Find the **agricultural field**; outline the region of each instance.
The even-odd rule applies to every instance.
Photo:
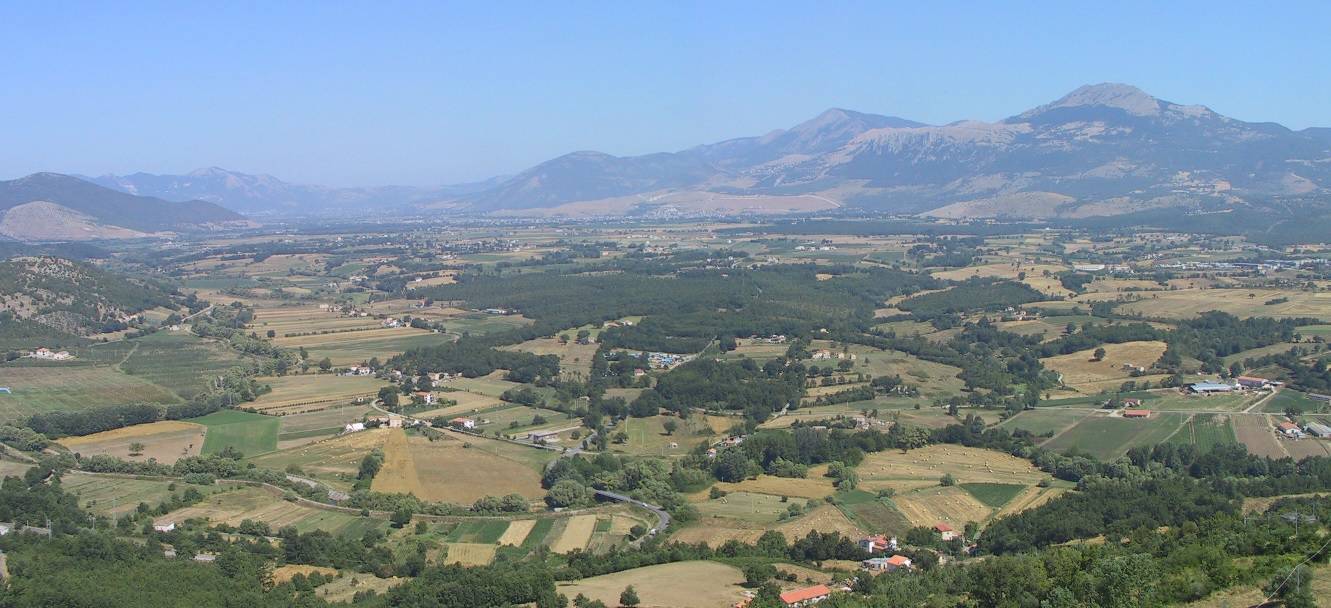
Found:
[[[571,340],[562,345],[558,338],[538,338],[510,346],[506,346],[501,349],[527,352],[538,355],[555,355],[559,357],[561,373],[566,372],[573,372],[580,373],[584,376],[590,373],[593,356],[598,348],[595,343],[583,344],[578,344],[576,340]]]
[[[1098,414],[1087,417],[1070,429],[1045,443],[1043,447],[1062,452],[1074,448],[1099,459],[1111,460],[1123,454],[1131,447],[1142,445],[1152,445],[1164,442],[1178,430],[1187,418],[1187,414],[1169,413],[1154,413],[1147,419],[1128,419]]]
[[[996,451],[952,445],[933,445],[902,453],[896,450],[885,451],[869,454],[857,468],[861,480],[860,487],[868,490],[893,489],[899,493],[924,487],[937,486],[943,475],[951,474],[958,483],[995,483],[1027,486],[1035,484],[1049,476],[1037,469],[1027,460]]]
[[[875,494],[861,490],[845,491],[837,495],[837,507],[851,520],[857,523],[862,529],[876,533],[903,535],[911,527],[911,523],[890,498],[881,498]]]
[[[715,608],[732,605],[743,597],[744,576],[737,567],[710,561],[690,561],[642,567],[611,574],[587,578],[575,582],[559,583],[557,589],[559,593],[572,597],[580,594],[609,606],[618,605],[619,594],[627,586],[633,586],[640,597],[642,608]]]
[[[1072,294],[1065,288],[1056,276],[1043,276],[1046,271],[1053,275],[1071,269],[1064,265],[1037,264],[994,263],[931,273],[936,278],[957,281],[978,277],[1020,280],[1036,290],[1049,296],[1067,296]]]
[[[375,491],[412,493],[425,500],[469,504],[484,496],[500,496],[515,492],[534,501],[545,494],[540,485],[540,471],[523,461],[511,459],[475,446],[485,443],[494,444],[494,440],[447,435],[433,442],[423,436],[392,430],[384,446],[385,461],[382,469],[375,478],[372,487]],[[554,455],[544,450],[511,446],[518,449]]]
[[[564,525],[562,529],[554,539],[548,543],[550,550],[556,553],[566,553],[574,550],[583,549],[587,547],[595,531],[598,519],[596,515],[575,515],[564,520]]]
[[[1189,417],[1182,427],[1170,438],[1170,442],[1195,445],[1200,451],[1206,451],[1218,445],[1225,444],[1237,444],[1238,440],[1230,416],[1222,414],[1197,414]]]
[[[801,538],[814,530],[827,533],[837,532],[849,537],[856,538],[867,533],[867,529],[851,519],[838,507],[828,504],[821,504],[801,516],[773,525],[766,525],[742,519],[711,517],[687,524],[671,533],[670,540],[687,543],[704,543],[715,548],[730,540],[751,544],[757,541],[766,530],[774,530],[781,533],[789,542]]]
[[[285,415],[281,417],[279,429],[279,448],[285,448],[341,433],[347,423],[359,421],[375,410],[366,404],[331,408],[309,413]]]
[[[243,357],[230,348],[218,342],[201,338],[182,330],[178,332],[159,331],[134,341],[134,347],[121,365],[123,371],[173,391],[184,399],[189,399],[204,389],[209,381],[244,361]]]
[[[392,431],[388,429],[372,429],[344,435],[257,456],[247,459],[258,466],[284,472],[292,465],[299,467],[303,475],[317,479],[344,491],[350,489],[362,459],[373,450],[382,448]]]
[[[491,397],[498,398],[507,390],[524,386],[520,384],[502,379],[506,372],[502,370],[497,370],[488,375],[475,378],[459,378],[449,381],[447,386],[458,389]]]
[[[1167,412],[1208,411],[1240,412],[1247,409],[1263,397],[1262,393],[1240,393],[1209,395],[1195,395],[1172,390],[1150,392],[1153,399],[1144,401],[1144,407]]]
[[[445,543],[446,553],[441,562],[445,564],[458,564],[464,566],[482,566],[490,564],[494,558],[499,545],[494,544],[468,543]]]
[[[280,420],[275,417],[233,410],[224,410],[187,421],[206,427],[204,443],[202,453],[206,455],[216,454],[228,447],[235,448],[248,457],[276,450]]]
[[[627,418],[610,433],[613,438],[620,432],[626,433],[627,441],[622,444],[611,443],[610,450],[634,454],[668,456],[685,454],[701,442],[711,442],[722,437],[723,433],[733,423],[732,419],[723,417],[694,415],[686,419],[670,416],[656,416],[645,418]],[[665,434],[664,423],[668,420],[672,421],[678,426],[672,434]]]
[[[1016,484],[982,483],[964,483],[959,486],[969,493],[979,501],[990,508],[1000,509],[1026,490],[1028,486]]]
[[[978,500],[970,493],[959,487],[937,487],[921,488],[893,496],[891,501],[912,526],[932,526],[939,523],[946,523],[958,530],[962,529],[967,522],[983,523],[995,510]]]
[[[760,475],[756,478],[733,483],[727,482],[716,482],[715,487],[728,493],[742,492],[810,499],[821,499],[836,492],[831,479],[823,477],[814,470],[810,470],[808,478],[786,478],[767,475]],[[707,491],[692,495],[696,499],[706,499]]]
[[[721,518],[734,519],[761,524],[775,524],[782,514],[787,512],[790,500],[776,495],[745,492],[734,492],[722,497],[695,504],[702,519]],[[805,499],[796,499],[796,504],[803,506]]]
[[[179,421],[161,421],[138,425],[77,437],[67,437],[57,441],[71,451],[85,456],[98,455],[107,455],[131,461],[144,461],[153,460],[166,464],[172,464],[183,457],[199,455],[204,447],[206,426],[194,423]],[[142,444],[138,451],[131,448],[136,444]]]
[[[280,495],[267,488],[248,486],[240,486],[210,495],[198,504],[173,511],[161,519],[183,522],[190,519],[205,519],[211,524],[237,525],[245,519],[266,522],[275,530],[287,526],[293,526],[301,532],[324,530],[336,535],[350,535],[359,536],[370,529],[387,530],[389,526],[388,521],[338,512],[319,509],[283,500]]]
[[[1097,361],[1093,360],[1093,349],[1041,359],[1046,368],[1062,374],[1062,382],[1069,387],[1082,392],[1097,392],[1101,390],[1117,388],[1119,384],[1129,380],[1142,381],[1157,381],[1164,376],[1146,376],[1133,378],[1124,366],[1129,365],[1149,367],[1156,362],[1165,351],[1167,345],[1161,341],[1142,341],[1117,344],[1107,344],[1102,347],[1105,351],[1104,359]]]
[[[214,485],[203,486],[157,479],[134,479],[125,477],[96,475],[84,473],[72,472],[63,476],[61,482],[65,490],[78,498],[80,506],[96,514],[113,518],[133,512],[141,502],[153,508],[173,494],[183,493],[186,488],[193,488],[206,495],[224,491],[226,487]],[[174,484],[175,490],[170,489]]]
[[[367,376],[340,376],[328,374],[306,374],[264,378],[258,380],[271,387],[271,392],[266,393],[246,406],[274,415],[296,414],[349,404],[359,399],[367,401],[374,398],[380,388],[387,385],[386,381]]]
[[[737,348],[723,354],[722,359],[732,360],[742,358],[749,358],[761,362],[771,359],[784,356],[788,349],[789,344],[774,344],[763,341],[748,339],[738,339]]]
[[[1297,410],[1301,412],[1316,412],[1327,408],[1327,403],[1311,399],[1304,393],[1290,389],[1281,389],[1273,396],[1262,403],[1260,410],[1267,413],[1283,413],[1291,409]]]
[[[166,404],[177,403],[182,400],[172,391],[141,378],[125,374],[110,366],[81,365],[75,363],[56,367],[48,366],[17,366],[7,365],[0,367],[0,386],[10,387],[12,393],[0,393],[0,420],[13,421],[40,412],[80,410],[95,405],[114,403],[153,403]]]
[[[1072,427],[1091,413],[1083,410],[1065,409],[1053,407],[1026,410],[1001,422],[998,426],[1010,431],[1023,430],[1027,431],[1038,437],[1042,437],[1048,434],[1056,434]]]
[[[902,352],[881,350],[859,345],[852,345],[848,352],[857,356],[850,373],[861,372],[875,377],[884,376],[900,376],[904,383],[918,387],[922,395],[917,399],[894,397],[888,400],[894,403],[913,403],[917,401],[927,403],[934,399],[959,394],[965,384],[956,376],[961,372],[960,368],[924,360]],[[818,365],[823,368],[836,361],[806,361],[805,365]],[[832,344],[815,340],[810,349],[827,348]]]
[[[1218,310],[1246,318],[1253,317],[1291,318],[1308,317],[1331,321],[1331,292],[1321,291],[1302,291],[1258,288],[1248,289],[1183,289],[1142,294],[1143,300],[1120,305],[1117,309],[1126,313],[1140,313],[1148,317],[1175,318],[1188,318],[1210,310]],[[1265,303],[1283,298],[1289,301],[1274,304]]]
[[[1273,417],[1265,415],[1244,415],[1233,417],[1233,426],[1237,440],[1245,446],[1252,454],[1274,458],[1290,457],[1290,453],[1286,450],[1285,445],[1289,442],[1277,438],[1275,428],[1275,421]]]
[[[455,401],[457,405],[451,405],[415,414],[418,418],[427,419],[440,416],[449,416],[470,415],[504,407],[507,403],[495,397],[459,390],[441,390],[436,387],[436,394],[440,399]],[[453,388],[447,384],[444,384],[448,388]]]

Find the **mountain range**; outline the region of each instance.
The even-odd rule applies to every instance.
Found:
[[[110,238],[136,238],[164,232],[250,225],[252,223],[236,212],[209,202],[195,200],[174,202],[152,197],[137,196],[100,186],[72,176],[53,173],[37,173],[18,179],[0,182],[0,237],[26,241],[68,241]]]
[[[675,151],[623,157],[592,151],[572,152],[508,177],[439,188],[404,187],[334,188],[290,184],[267,175],[249,175],[211,168],[184,175],[137,174],[86,179],[123,192],[171,200],[204,200],[259,218],[267,214],[306,215],[357,211],[404,212],[437,209],[480,214],[570,216],[575,215],[814,212],[842,206],[941,217],[1084,218],[1178,207],[1200,209],[1259,204],[1283,197],[1318,198],[1331,190],[1331,128],[1290,129],[1274,123],[1250,123],[1223,116],[1206,107],[1165,102],[1127,84],[1086,85],[1052,102],[996,122],[969,120],[934,126],[902,118],[832,108],[792,128]]]

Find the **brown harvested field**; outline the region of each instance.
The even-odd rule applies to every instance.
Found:
[[[958,487],[943,487],[939,486],[895,495],[892,499],[898,510],[915,526],[931,526],[944,521],[959,530],[968,522],[983,522],[994,510],[977,500],[966,491]]]
[[[1283,444],[1285,448],[1296,461],[1311,456],[1326,456],[1331,455],[1331,441],[1308,438],[1300,440],[1278,439]]]
[[[1097,383],[1112,382],[1120,383],[1129,380],[1140,380],[1152,378],[1132,378],[1129,371],[1122,367],[1126,364],[1149,367],[1157,361],[1167,348],[1163,341],[1139,341],[1120,344],[1106,344],[1102,347],[1106,352],[1104,359],[1100,361],[1092,361],[1094,348],[1069,354],[1041,359],[1045,367],[1063,375],[1063,383],[1074,388],[1096,390],[1103,387],[1091,387]]]
[[[1291,456],[1284,446],[1285,442],[1275,436],[1274,421],[1270,416],[1262,415],[1243,415],[1232,417],[1235,433],[1239,442],[1246,446],[1249,451],[1255,455],[1276,458]]]
[[[1188,318],[1213,309],[1243,317],[1263,317],[1286,318],[1311,317],[1326,320],[1331,319],[1331,292],[1252,288],[1237,288],[1233,289],[1190,289],[1142,294],[1142,300],[1121,305],[1116,309],[1128,313],[1139,312],[1149,317]],[[1268,300],[1279,303],[1267,305]]]
[[[811,531],[816,530],[822,532],[838,532],[845,536],[856,538],[866,533],[850,520],[845,515],[841,510],[831,505],[824,504],[817,507],[805,515],[788,521],[778,526],[776,530],[780,532],[791,542],[804,537]]]
[[[599,345],[593,343],[582,345],[571,339],[567,344],[561,344],[557,337],[532,339],[515,345],[501,347],[501,350],[506,350],[527,352],[538,355],[555,355],[560,358],[560,370],[578,371],[584,374],[590,373],[592,360]]]
[[[348,573],[343,576],[317,588],[316,593],[319,597],[330,602],[351,602],[357,593],[368,591],[373,591],[379,594],[385,593],[390,589],[410,579],[402,577],[379,578],[371,574],[359,573]]]
[[[390,429],[385,443],[383,447],[384,461],[381,469],[372,481],[372,490],[377,492],[413,494],[420,498],[427,499],[418,474],[414,457],[405,431]]]
[[[761,474],[758,478],[735,483],[719,482],[714,486],[726,492],[742,492],[817,499],[821,499],[835,492],[832,480],[810,472],[809,477],[804,479],[778,477]],[[704,491],[690,496],[693,501],[707,500],[708,493]]]
[[[313,411],[352,403],[358,398],[373,398],[381,386],[387,385],[385,381],[366,376],[340,376],[328,374],[308,374],[288,376],[260,378],[259,382],[271,386],[272,391],[260,396],[250,406],[266,414],[276,415],[291,414]]]
[[[738,568],[712,561],[688,561],[642,567],[606,575],[591,577],[574,582],[557,583],[557,592],[570,597],[580,594],[609,606],[619,605],[619,595],[625,587],[632,585],[641,600],[641,608],[721,608],[732,605],[742,599],[744,576]]]
[[[426,278],[406,284],[408,289],[412,289],[442,285],[454,284],[457,282],[453,273],[451,272],[441,276]]]
[[[1291,497],[1324,497],[1330,495],[1324,492],[1317,492],[1313,493],[1305,493],[1264,497],[1247,497],[1243,499],[1242,510],[1243,514],[1258,513],[1264,512],[1268,509],[1276,502],[1284,498]]]
[[[499,496],[516,493],[533,500],[544,496],[539,472],[525,463],[474,447],[467,440],[446,438],[433,441],[418,435],[408,436],[399,431],[391,435],[384,448],[385,462],[382,470],[375,478],[372,487],[375,491],[411,493],[424,500],[468,504],[486,495]]]
[[[482,566],[490,564],[493,560],[498,546],[493,544],[469,543],[445,543],[447,550],[447,556],[441,561],[445,564],[459,564],[465,566]]]
[[[576,515],[568,519],[564,528],[559,537],[549,544],[550,550],[556,553],[566,553],[576,549],[585,549],[595,529],[597,519],[597,515]]]
[[[378,341],[388,339],[409,337],[419,335],[429,335],[432,331],[407,327],[387,328],[380,327],[373,329],[368,329],[351,332],[340,332],[324,334],[318,334],[285,338],[280,337],[274,340],[278,345],[294,349],[300,347],[312,348],[334,344],[340,345],[352,342]]]
[[[86,456],[104,454],[128,460],[141,461],[152,459],[165,464],[173,464],[182,457],[198,455],[202,449],[205,432],[204,425],[178,421],[162,421],[132,426],[79,437],[69,437],[57,441],[72,451]],[[130,454],[131,443],[143,443],[144,449],[140,455],[134,456]]]
[[[752,529],[721,526],[709,521],[701,524],[691,525],[673,532],[669,538],[673,541],[690,544],[703,543],[713,547],[719,546],[730,540],[734,540],[746,544],[753,544],[764,534],[764,529]]]
[[[999,517],[1013,514],[1038,507],[1067,492],[1069,488],[1057,487],[1040,488],[1035,485],[1027,488],[1002,507],[994,516]]]
[[[517,520],[512,521],[498,540],[496,544],[503,545],[521,545],[536,524],[536,520]]]
[[[838,532],[849,537],[857,537],[866,533],[833,505],[822,504],[800,517],[772,526],[765,526],[753,522],[730,518],[707,518],[671,533],[670,540],[691,544],[704,543],[714,547],[719,546],[730,540],[751,544],[757,541],[766,530],[771,529],[780,532],[791,542],[803,537],[813,530],[824,532]]]
[[[869,454],[857,468],[863,487],[874,489],[890,488],[907,490],[920,487],[923,482],[936,484],[944,474],[951,474],[958,483],[999,483],[1032,485],[1048,476],[1026,460],[997,451],[946,444],[941,444],[913,450],[903,454],[898,449]]]
[[[290,582],[294,576],[298,574],[306,576],[316,573],[323,574],[329,576],[335,576],[338,572],[336,568],[298,564],[288,564],[274,568],[271,574],[274,582],[280,584]]]
[[[931,273],[933,277],[949,280],[964,280],[976,277],[988,277],[1018,280],[1021,273],[1025,273],[1024,283],[1036,290],[1049,295],[1066,296],[1071,294],[1055,276],[1043,276],[1046,269],[1052,275],[1068,270],[1067,266],[1042,264],[1017,264],[1009,263],[996,263]]]

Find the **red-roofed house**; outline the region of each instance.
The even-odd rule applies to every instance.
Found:
[[[890,540],[884,535],[874,535],[863,538],[858,541],[858,547],[870,554],[888,550],[889,547],[895,548],[895,539]]]
[[[960,537],[959,533],[957,532],[948,525],[944,523],[939,523],[934,526],[935,531],[939,533],[943,541],[950,541]]]
[[[829,597],[832,589],[822,584],[786,592],[780,595],[780,599],[786,606],[793,607],[797,607],[808,606],[819,602]]]
[[[1270,384],[1270,381],[1264,378],[1247,376],[1240,376],[1235,379],[1240,386],[1253,389],[1264,388]]]
[[[469,418],[460,417],[449,420],[449,424],[454,427],[466,429],[475,429],[476,425],[476,420]]]
[[[1288,421],[1282,421],[1277,426],[1279,431],[1286,436],[1295,439],[1299,439],[1303,438],[1304,433],[1295,423]]]
[[[1142,409],[1128,409],[1123,411],[1123,417],[1128,418],[1148,418],[1150,415],[1150,410]]]

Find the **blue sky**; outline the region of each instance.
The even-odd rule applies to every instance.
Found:
[[[1085,83],[1127,82],[1169,101],[1204,104],[1236,119],[1279,122],[1293,128],[1331,125],[1331,3],[1123,2],[816,2],[583,2],[282,2],[6,3],[0,17],[0,179],[42,170],[90,174],[135,172],[176,173],[213,165],[295,181],[335,185],[442,184],[512,173],[567,151],[592,149],[623,155],[677,149],[792,125],[832,106],[940,123],[967,118],[996,120],[1052,100]]]

